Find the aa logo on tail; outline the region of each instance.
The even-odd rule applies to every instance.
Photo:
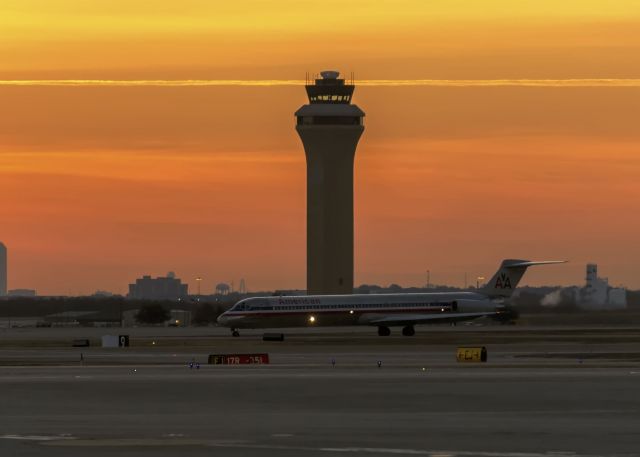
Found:
[[[510,289],[512,288],[511,283],[509,278],[505,273],[501,273],[499,277],[497,278],[495,286],[496,289]]]

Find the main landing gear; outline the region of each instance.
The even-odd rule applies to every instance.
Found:
[[[408,326],[403,327],[402,331],[402,335],[405,336],[413,336],[415,335],[415,331],[414,326],[410,325]]]
[[[235,337],[239,337],[240,335],[239,331],[237,329],[233,329],[231,330],[232,332],[232,336]]]
[[[381,336],[389,336],[391,333],[389,327],[383,326],[378,326],[378,335]]]

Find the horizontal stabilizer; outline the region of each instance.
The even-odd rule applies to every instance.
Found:
[[[509,268],[526,267],[538,265],[556,264],[567,263],[567,261],[565,260],[553,260],[551,261],[521,261],[516,263],[508,264],[504,265],[505,268]]]

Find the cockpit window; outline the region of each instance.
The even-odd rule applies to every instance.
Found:
[[[272,310],[273,306],[265,299],[260,299],[252,298],[236,303],[231,309],[231,311],[253,311]]]
[[[270,304],[268,300],[264,299],[251,299],[247,304],[248,310],[254,311],[273,310],[273,306],[271,305]]]
[[[240,302],[236,304],[231,308],[231,311],[243,311],[246,309],[246,305],[244,302]]]

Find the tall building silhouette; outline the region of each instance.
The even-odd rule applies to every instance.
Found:
[[[161,277],[153,278],[147,275],[137,279],[134,284],[129,284],[129,289],[128,298],[137,299],[164,300],[175,300],[188,297],[188,284],[182,284],[181,280],[175,277],[175,273],[169,272],[166,277]]]
[[[351,102],[355,86],[340,79],[338,71],[323,71],[320,78],[308,82],[305,87],[310,102],[296,111],[297,122],[296,129],[304,145],[307,167],[307,294],[351,294],[353,290],[353,259],[354,255],[353,240],[353,170],[356,147],[364,129],[363,120],[365,113]]]
[[[0,296],[7,296],[7,278],[8,274],[7,259],[7,250],[5,245],[0,241]]]

